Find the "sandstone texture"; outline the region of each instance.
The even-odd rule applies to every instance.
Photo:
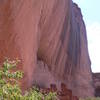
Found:
[[[99,96],[100,98],[100,73],[93,73],[93,78],[95,91],[95,96],[98,97]]]
[[[77,5],[72,2],[72,0],[0,0],[0,63],[2,63],[6,57],[13,59],[17,58],[21,60],[21,63],[18,68],[19,69],[23,70],[25,74],[23,79],[21,83],[22,89],[28,88],[29,87],[33,85],[31,84],[38,84],[42,87],[46,87],[50,85],[50,83],[58,84],[57,85],[59,89],[59,83],[64,82],[67,86],[68,88],[72,90],[74,95],[82,97],[91,96],[95,95],[94,94],[93,81],[92,79],[91,64],[88,53],[87,41],[85,25],[82,16],[80,9]]]

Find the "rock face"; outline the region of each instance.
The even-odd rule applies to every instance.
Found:
[[[95,95],[96,97],[100,97],[100,73],[93,73],[93,78],[95,90]]]
[[[86,32],[85,26],[83,21],[81,12],[77,5],[75,4],[70,0],[29,0],[0,0],[0,62],[1,64],[5,57],[9,57],[9,58],[13,59],[17,58],[21,60],[21,65],[17,68],[23,70],[25,74],[21,85],[23,89],[30,87],[33,84],[38,84],[42,86],[47,86],[51,83],[55,83],[59,86],[60,82],[64,82],[69,88],[73,90],[73,94],[81,97],[92,96],[94,95],[94,91],[92,83],[91,65],[88,53],[87,43]]]

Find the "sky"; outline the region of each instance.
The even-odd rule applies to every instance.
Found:
[[[99,12],[100,8],[100,0],[74,0],[72,1],[76,2],[81,9],[84,21],[85,21],[87,32],[88,43],[89,53],[92,65],[91,65],[93,73],[94,72],[100,72],[100,10]]]

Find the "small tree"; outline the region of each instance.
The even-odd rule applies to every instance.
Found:
[[[22,92],[18,83],[19,83],[19,79],[23,78],[23,72],[21,71],[12,71],[12,69],[16,68],[16,67],[19,62],[19,60],[10,61],[9,59],[6,59],[2,66],[0,68],[0,100],[56,100],[56,95],[55,93],[51,93],[51,92],[47,94],[42,94],[39,89],[38,89],[35,87],[31,88],[28,92],[27,90],[23,96],[22,93]]]

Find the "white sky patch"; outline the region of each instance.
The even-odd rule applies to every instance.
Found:
[[[100,72],[100,23],[96,22],[91,23],[87,24],[86,28],[87,26],[87,29],[88,43],[89,52],[92,64],[92,71],[95,72]]]
[[[100,8],[99,3],[100,5],[100,0],[72,0],[77,3],[81,9],[83,16],[83,18],[86,24],[87,32],[88,40],[88,44],[89,52],[92,64],[92,71],[95,72],[100,72],[100,13],[98,13]]]

